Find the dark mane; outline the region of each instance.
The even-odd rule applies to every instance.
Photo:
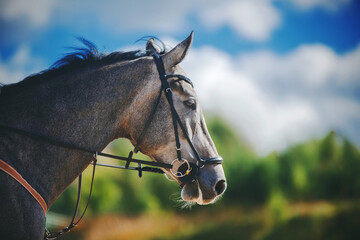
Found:
[[[70,47],[74,52],[69,53],[51,65],[50,68],[33,75],[28,76],[23,80],[17,83],[6,85],[2,85],[0,82],[0,93],[3,97],[6,94],[11,94],[41,83],[46,80],[72,71],[87,67],[102,66],[120,62],[132,60],[146,56],[150,56],[152,52],[141,49],[133,51],[121,52],[123,51],[118,51],[107,54],[99,51],[95,44],[83,38],[77,38],[85,47]],[[161,46],[161,54],[166,52],[165,45],[158,39],[157,39]],[[139,40],[146,40],[143,38]]]

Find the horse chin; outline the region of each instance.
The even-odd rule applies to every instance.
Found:
[[[191,205],[192,204],[206,205],[214,203],[216,200],[216,198],[212,199],[203,199],[201,189],[197,181],[193,181],[195,182],[192,182],[185,184],[181,192],[181,196],[183,200],[187,202]]]

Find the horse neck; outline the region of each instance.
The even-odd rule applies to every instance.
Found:
[[[81,147],[101,151],[111,140],[127,135],[126,130],[123,128],[128,109],[138,94],[145,77],[146,72],[144,68],[139,68],[137,64],[123,63],[103,67],[92,70],[84,70],[74,73],[61,76],[47,81],[26,91],[20,96],[0,102],[0,112],[8,114],[0,114],[0,121],[12,126],[18,127],[34,133],[39,133],[53,139],[76,145]],[[0,140],[0,157],[6,157],[17,169],[39,192],[50,206],[72,181],[88,166],[92,159],[92,154],[64,148],[30,138],[7,132]],[[18,149],[15,151],[8,152],[3,149]]]

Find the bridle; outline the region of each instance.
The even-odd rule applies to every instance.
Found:
[[[182,75],[178,74],[166,74],[163,61],[160,55],[156,52],[153,53],[153,58],[156,64],[159,75],[161,82],[161,89],[165,94],[167,100],[170,106],[175,137],[177,158],[172,163],[173,167],[178,164],[177,172],[171,171],[171,173],[177,177],[181,182],[180,186],[183,187],[187,182],[195,181],[198,171],[206,165],[221,164],[224,160],[219,156],[215,157],[206,159],[201,158],[200,154],[195,147],[187,132],[187,131],[180,118],[174,106],[172,90],[171,90],[169,82],[167,80],[170,78],[175,78],[179,80],[183,80],[193,86],[192,81],[188,78]],[[195,163],[187,161],[186,159],[182,158],[181,145],[178,127],[179,125],[185,137],[195,156],[196,161]],[[158,100],[155,105],[155,112],[159,102]]]
[[[72,228],[77,225],[84,215],[90,200],[94,178],[96,166],[112,167],[122,169],[134,170],[138,171],[139,177],[142,177],[142,172],[166,173],[160,168],[167,169],[180,181],[181,189],[186,183],[196,181],[197,176],[200,169],[207,165],[222,164],[223,160],[221,156],[203,159],[198,152],[188,134],[186,129],[181,120],[175,108],[173,100],[173,94],[168,79],[174,78],[178,81],[182,80],[188,83],[193,87],[192,81],[184,75],[176,74],[166,74],[163,61],[160,55],[154,51],[152,55],[158,71],[161,82],[161,87],[155,103],[153,106],[142,131],[138,139],[133,151],[130,151],[128,157],[117,156],[92,150],[71,144],[41,135],[17,128],[0,124],[0,128],[6,130],[45,142],[65,148],[82,151],[93,154],[93,170],[89,196],[86,206],[80,218],[75,222],[75,218],[77,214],[80,197],[81,187],[81,180],[82,174],[79,175],[79,179],[78,198],[76,203],[74,215],[69,226],[55,233],[51,233],[46,230],[44,239],[54,239],[67,232]],[[133,154],[139,152],[139,147],[154,117],[160,101],[163,92],[169,104],[171,112],[176,144],[175,148],[177,157],[171,164],[165,163],[141,160],[133,158]],[[180,137],[178,128],[179,126],[195,157],[196,162],[190,162],[182,157]],[[101,156],[118,160],[126,161],[125,165],[113,165],[97,163],[97,156]],[[133,162],[138,164],[138,167],[133,167],[129,165]],[[149,165],[144,167],[141,165]]]

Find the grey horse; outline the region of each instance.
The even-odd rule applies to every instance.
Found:
[[[162,51],[152,38],[148,40],[145,50],[104,54],[98,52],[94,46],[84,40],[89,47],[69,55],[60,60],[51,68],[38,74],[30,76],[18,83],[0,87],[0,123],[9,126],[33,133],[39,133],[50,138],[86,148],[103,150],[112,140],[119,138],[128,138],[135,146],[161,86],[157,68],[150,53],[156,51],[162,56],[166,73],[186,75],[178,65],[185,57],[193,41],[193,32],[189,37],[169,51]],[[49,207],[76,178],[88,167],[92,160],[92,154],[77,150],[65,148],[0,128],[0,159],[12,166],[43,198]],[[38,202],[14,179],[0,169],[0,239],[43,239],[45,224],[45,214]],[[207,129],[205,122],[194,88],[185,81],[173,81],[169,79],[173,95],[174,105],[189,135],[201,157],[209,158],[219,156]],[[174,133],[170,110],[164,94],[160,100],[158,108],[148,129],[139,146],[140,151],[150,157],[153,161],[171,163],[176,157]],[[186,183],[180,192],[183,200],[200,204],[211,204],[226,190],[226,182],[222,165],[205,165],[197,174],[197,181]],[[182,155],[191,162],[195,162],[192,150],[181,132]],[[168,169],[163,170],[171,176],[180,184],[179,180]]]

